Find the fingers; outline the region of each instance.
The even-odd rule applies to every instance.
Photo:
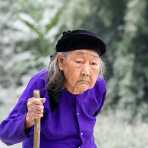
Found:
[[[29,111],[28,111],[26,115],[26,120],[25,124],[26,128],[29,128],[33,126],[34,125],[34,121],[35,119],[39,119],[43,117],[43,114],[37,112]]]
[[[44,104],[46,102],[46,98],[41,98],[42,103]]]
[[[43,105],[38,105],[34,104],[36,105],[31,105],[28,107],[28,111],[31,112],[39,113],[43,113],[44,107]]]
[[[27,103],[27,107],[28,111],[27,114],[27,118],[30,122],[33,121],[35,120],[33,119],[37,119],[43,117],[44,109],[43,103],[44,103],[46,99],[44,98],[36,98],[32,97],[34,98],[29,98]]]
[[[39,119],[43,117],[43,114],[42,113],[34,112],[29,112],[27,113],[29,121],[32,122],[36,119]]]
[[[43,105],[44,102],[45,104],[46,99],[44,98],[36,98],[32,97],[34,98],[29,98],[27,104],[27,106],[29,106],[33,104],[34,105]]]

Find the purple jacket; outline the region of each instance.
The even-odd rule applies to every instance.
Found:
[[[104,78],[99,78],[96,83],[94,88],[90,89],[79,95],[75,95],[70,93],[64,89],[61,90],[61,94],[59,98],[59,103],[57,107],[56,111],[52,112],[50,106],[50,98],[47,91],[46,86],[48,78],[48,74],[47,69],[43,69],[43,70],[36,74],[30,81],[23,93],[20,97],[16,105],[9,115],[5,120],[1,122],[0,127],[0,138],[5,144],[9,145],[21,142],[23,142],[23,148],[33,148],[33,127],[26,131],[25,128],[25,118],[27,110],[26,102],[27,104],[27,99],[33,96],[33,89],[40,89],[41,97],[45,97],[46,101],[44,105],[44,116],[41,120],[41,131],[40,148],[79,148],[77,147],[86,148],[97,148],[94,139],[94,126],[96,122],[96,116],[100,111],[103,105],[105,97],[106,91],[106,84]]]

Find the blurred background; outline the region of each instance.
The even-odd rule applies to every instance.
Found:
[[[61,33],[66,30],[79,29],[85,29],[96,32],[100,36],[103,38],[107,45],[107,53],[103,58],[105,65],[105,77],[108,83],[108,89],[106,103],[102,112],[98,117],[95,132],[96,142],[100,148],[148,148],[148,28],[148,1],[146,0],[64,0],[35,0],[0,0],[0,121],[4,120],[15,104],[19,96],[27,84],[32,75],[42,68],[47,67],[50,59],[49,55],[53,53],[55,49],[55,45]],[[10,148],[21,148],[21,144],[10,146]],[[0,142],[0,148],[7,148],[7,146]]]

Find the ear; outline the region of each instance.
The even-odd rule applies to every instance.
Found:
[[[58,65],[60,70],[63,71],[64,63],[65,58],[63,54],[60,54],[58,57]]]
[[[104,71],[104,65],[101,59],[100,65],[99,76],[100,77],[101,76],[102,78]]]

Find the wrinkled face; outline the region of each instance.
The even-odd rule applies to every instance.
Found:
[[[78,94],[82,93],[87,90],[91,88],[95,85],[97,79],[100,72],[100,70],[101,60],[99,56],[96,52],[89,50],[75,50],[70,52],[68,52],[65,57],[63,54],[59,55],[58,60],[60,70],[62,70],[64,74],[65,78],[65,88],[69,91],[74,94]]]

